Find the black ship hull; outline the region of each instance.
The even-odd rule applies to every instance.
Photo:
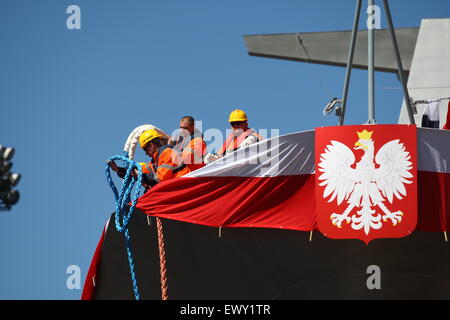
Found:
[[[219,229],[193,224],[163,219],[167,266],[168,292],[169,299],[209,300],[222,299],[256,299],[260,300],[279,299],[450,299],[450,250],[442,232],[415,231],[410,236],[399,239],[377,239],[367,245],[358,240],[335,240],[327,239],[317,231],[313,232],[311,241],[309,232],[256,228],[223,228],[219,238]],[[146,215],[137,210],[134,214],[129,226],[138,287],[141,299],[161,299],[158,241],[155,220],[152,216],[149,227]],[[133,291],[123,234],[119,233],[114,226],[114,215],[112,215],[101,252],[101,261],[96,275],[95,299],[134,299]],[[371,270],[370,266],[379,267],[379,273]]]

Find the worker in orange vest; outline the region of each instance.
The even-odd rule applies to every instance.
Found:
[[[174,149],[178,150],[180,153],[183,161],[191,171],[197,170],[205,165],[204,161],[204,157],[206,154],[206,144],[203,139],[203,136],[201,132],[195,128],[195,119],[191,116],[186,116],[181,118],[179,126],[180,130],[180,135],[176,137],[175,141],[173,141]]]
[[[175,178],[180,177],[190,172],[189,168],[183,163],[180,156],[177,151],[172,149],[172,147],[162,144],[161,139],[162,135],[157,131],[153,129],[144,131],[140,136],[139,141],[140,147],[144,150],[145,154],[152,158],[151,163],[140,163],[143,174],[143,183],[147,189],[152,186],[160,182]],[[112,169],[117,172],[118,176],[123,178],[125,174],[125,168],[119,168],[112,160],[109,164]],[[133,172],[133,176],[137,176],[137,172]]]
[[[265,139],[260,135],[253,129],[249,128],[248,123],[248,118],[245,112],[239,109],[234,109],[230,114],[228,120],[232,128],[232,131],[226,139],[224,143],[221,147],[216,154],[208,154],[205,158],[205,162],[209,163],[218,159],[219,158],[240,148],[246,147],[250,145],[259,141]]]

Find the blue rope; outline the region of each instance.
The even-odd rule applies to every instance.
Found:
[[[127,169],[120,192],[119,193],[112,179],[109,165],[107,163],[105,170],[107,180],[114,194],[116,203],[115,222],[117,231],[124,233],[126,241],[127,256],[129,264],[130,271],[133,289],[136,300],[140,300],[140,296],[136,276],[134,269],[134,261],[131,248],[131,239],[128,228],[129,221],[134,211],[141,190],[142,180],[142,168],[138,163],[128,158],[128,153],[125,152],[123,156],[119,155],[116,155],[108,159],[108,161],[121,160],[125,163]],[[135,194],[128,212],[127,211],[127,205],[131,199],[131,192],[137,182]],[[137,179],[134,178],[131,173],[135,167],[138,171]]]

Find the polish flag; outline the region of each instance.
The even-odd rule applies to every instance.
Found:
[[[315,160],[314,151],[315,135],[314,131],[305,131],[272,138],[239,150],[183,177],[160,183],[145,194],[138,201],[137,208],[149,215],[214,227],[255,227],[289,229],[303,231],[309,231],[315,229],[317,225],[315,197]],[[417,128],[418,168],[418,219],[416,230],[437,231],[446,231],[450,213],[450,131],[422,128]]]
[[[415,230],[434,231],[445,231],[449,230],[450,216],[450,131],[425,128],[417,128],[418,168],[418,222]]]

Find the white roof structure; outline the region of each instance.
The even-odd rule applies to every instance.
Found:
[[[411,98],[415,100],[428,100],[450,96],[450,18],[444,19],[422,19],[419,31],[409,74],[407,87]],[[442,128],[446,120],[448,100],[440,101],[440,128]],[[409,123],[405,102],[403,102],[398,123],[403,124]],[[414,116],[416,124],[420,125],[425,104],[417,104],[417,112]]]

